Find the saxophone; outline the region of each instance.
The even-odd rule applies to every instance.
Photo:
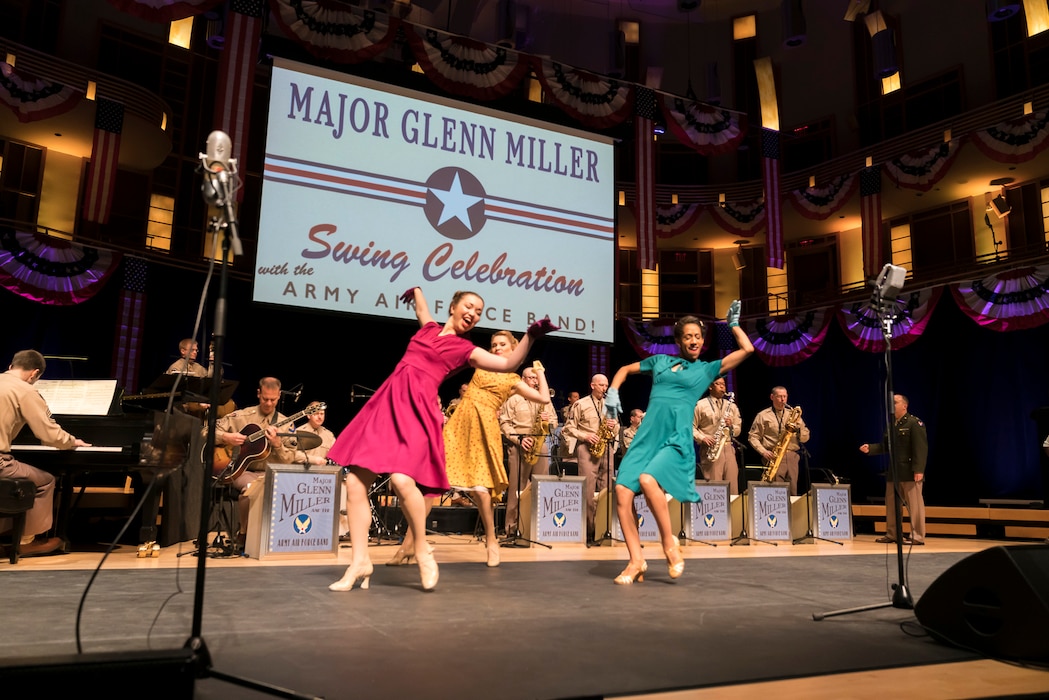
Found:
[[[532,432],[533,443],[531,448],[527,450],[522,449],[522,457],[525,462],[530,465],[536,464],[545,444],[546,437],[550,434],[551,428],[551,424],[542,418],[542,410],[536,411]]]
[[[732,432],[727,422],[727,417],[730,411],[730,406],[734,401],[734,392],[728,392],[725,397],[727,402],[723,409],[715,443],[708,448],[707,458],[709,462],[713,462],[717,460],[730,437]]]
[[[772,450],[772,456],[769,460],[761,478],[762,482],[773,482],[791,439],[798,430],[798,422],[803,411],[799,406],[790,409],[776,443]]]
[[[616,435],[616,430],[608,425],[607,420],[602,417],[598,433],[598,442],[588,446],[589,453],[595,458],[599,459],[604,456],[606,450],[609,443],[615,439]]]

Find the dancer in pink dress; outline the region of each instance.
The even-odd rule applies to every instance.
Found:
[[[448,320],[441,326],[433,320],[421,290],[417,286],[401,296],[402,303],[414,303],[420,330],[413,336],[406,351],[396,368],[339,436],[329,453],[330,460],[349,467],[345,482],[347,509],[353,558],[343,577],[328,587],[333,591],[351,590],[359,579],[366,590],[373,570],[368,554],[368,536],[371,520],[367,491],[378,474],[389,474],[413,537],[423,590],[432,590],[438,582],[438,568],[425,538],[425,496],[439,495],[448,489],[438,388],[452,372],[468,366],[499,372],[512,372],[523,362],[534,340],[557,328],[544,319],[531,326],[525,339],[508,355],[500,356],[481,349],[463,336],[479,322],[485,303],[476,293],[459,291],[452,298]]]

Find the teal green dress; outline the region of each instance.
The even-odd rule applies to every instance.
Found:
[[[691,362],[678,356],[651,355],[640,362],[640,372],[652,376],[652,388],[645,416],[619,467],[616,483],[626,487],[636,493],[640,492],[640,475],[644,473],[653,476],[664,491],[680,502],[698,502],[700,497],[695,488],[696,461],[692,430],[695,405],[721,371],[721,360],[710,362],[699,361]]]

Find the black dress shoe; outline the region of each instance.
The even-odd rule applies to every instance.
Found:
[[[894,543],[895,541],[894,539],[883,536],[875,539],[874,542],[877,543]]]
[[[19,557],[25,557],[40,556],[52,554],[61,549],[63,542],[62,538],[54,537],[50,537],[52,538],[36,540],[28,544],[21,545],[19,549]]]

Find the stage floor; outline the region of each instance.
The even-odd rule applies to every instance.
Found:
[[[330,698],[550,698],[651,697],[667,698],[750,697],[771,693],[786,697],[882,697],[888,688],[904,688],[924,698],[995,697],[1049,691],[1049,673],[993,661],[931,640],[910,611],[889,606],[898,571],[895,545],[876,544],[870,534],[840,544],[817,541],[811,544],[687,545],[685,576],[671,581],[657,544],[645,545],[650,568],[645,581],[626,587],[611,583],[627,556],[624,546],[502,547],[502,566],[486,568],[484,546],[472,536],[431,536],[442,577],[435,592],[422,592],[416,566],[383,567],[396,548],[393,543],[371,544],[369,553],[376,566],[369,590],[333,593],[326,586],[340,577],[352,554],[347,546],[330,558],[302,557],[285,559],[207,558],[203,571],[201,632],[216,671],[311,696]],[[180,648],[191,636],[199,567],[191,542],[162,549],[159,557],[139,558],[135,546],[122,546],[108,556],[96,576],[101,554],[81,552],[0,563],[6,606],[0,652],[5,659],[74,653],[78,623],[83,652]],[[1007,542],[931,537],[926,546],[904,551],[907,582],[915,601],[944,570],[972,553]],[[215,677],[196,680],[195,698],[258,698],[266,695]],[[814,613],[851,611],[815,622]],[[858,612],[851,609],[881,602],[886,606]]]

